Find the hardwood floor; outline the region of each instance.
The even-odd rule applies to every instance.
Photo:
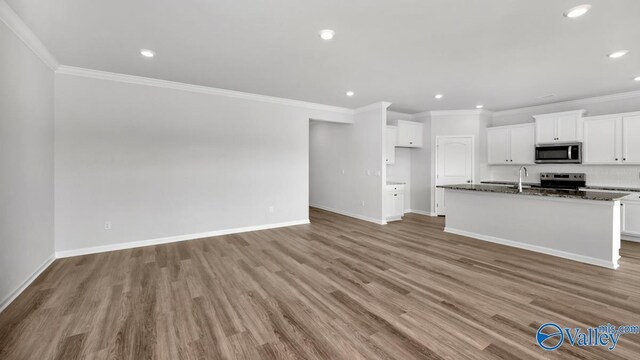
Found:
[[[613,352],[600,347],[583,348],[564,345],[552,353],[541,350],[534,340],[539,326],[549,320],[570,328],[612,324],[640,325],[640,244],[623,242],[621,268],[615,271],[503,246],[443,233],[444,219],[408,214],[404,221],[381,226],[311,208],[311,224],[56,260],[23,294],[0,315],[0,359],[449,359],[571,358],[590,359],[640,359],[640,335],[624,335]]]

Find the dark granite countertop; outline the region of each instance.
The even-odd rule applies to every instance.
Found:
[[[623,187],[605,186],[587,186],[582,189],[593,190],[618,191],[623,192],[640,192],[640,188],[627,188]],[[481,184],[509,185],[515,186],[518,182],[500,181],[482,181]],[[523,181],[523,185],[532,186],[530,185],[539,186],[541,183],[524,182]]]
[[[619,187],[599,186],[587,186],[584,188],[591,190],[602,190],[613,191],[632,192],[640,192],[640,188],[629,188]]]
[[[497,193],[518,195],[539,196],[566,198],[602,201],[612,201],[621,199],[630,194],[626,193],[617,193],[590,191],[557,190],[553,189],[529,188],[524,188],[522,193],[519,193],[516,188],[506,186],[485,184],[462,184],[458,185],[451,185],[437,186],[440,188],[457,190],[476,191]]]

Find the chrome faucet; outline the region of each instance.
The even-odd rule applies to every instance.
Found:
[[[522,170],[524,170],[526,178],[527,176],[528,178],[528,171],[526,167],[525,166],[521,166],[519,170],[519,175],[518,188],[518,192],[521,193],[523,192],[522,181]]]

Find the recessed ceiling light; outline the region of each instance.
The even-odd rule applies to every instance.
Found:
[[[633,79],[636,81],[640,81],[640,76],[638,76]]]
[[[481,109],[485,106],[481,105],[478,105],[477,104],[476,109]]]
[[[345,95],[350,97],[355,95],[356,94],[352,91],[348,91],[345,93],[347,94]]]
[[[592,6],[587,4],[583,4],[585,5],[580,5],[572,8],[568,10],[564,13],[564,16],[570,18],[576,18],[581,16],[585,14],[590,10]]]
[[[442,94],[437,94],[433,97],[435,97],[435,99],[442,99],[444,95]]]
[[[608,54],[608,57],[611,58],[615,59],[620,58],[627,54],[628,52],[628,50],[622,50],[618,51]]]
[[[155,52],[151,50],[146,49],[142,49],[141,51],[140,49],[140,54],[145,57],[150,58],[154,57],[155,56]]]
[[[332,40],[335,35],[335,31],[328,29],[323,29],[325,30],[321,30],[319,33],[320,38],[324,40]]]

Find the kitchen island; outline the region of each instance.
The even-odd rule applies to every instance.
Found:
[[[547,254],[614,269],[618,267],[620,243],[620,200],[629,194],[592,191],[566,190],[554,190],[534,188],[525,188],[521,193],[517,189],[509,186],[476,184],[439,186],[445,190],[445,198],[447,210],[445,232],[456,234]]]

